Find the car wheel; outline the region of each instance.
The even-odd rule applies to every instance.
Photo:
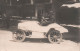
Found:
[[[60,42],[62,39],[62,34],[58,33],[54,32],[56,31],[51,31],[48,35],[48,39],[50,43],[60,43]]]
[[[15,32],[14,32],[12,36],[13,40],[19,42],[23,42],[25,40],[26,36],[24,32],[24,31],[19,30]]]

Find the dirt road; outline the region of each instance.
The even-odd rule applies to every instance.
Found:
[[[34,38],[36,39],[28,40],[27,42],[27,40],[24,42],[13,42],[12,39],[12,33],[9,31],[0,30],[0,51],[80,51],[80,45],[79,47],[80,44],[74,42],[69,40],[64,40],[64,42],[62,42],[59,44],[50,44],[47,40],[45,43],[45,39],[40,39]],[[34,34],[33,37],[34,37],[38,36],[39,38],[41,35],[40,36],[36,34],[36,36]],[[41,40],[43,41],[41,42],[40,40]],[[28,42],[31,41],[33,42]]]

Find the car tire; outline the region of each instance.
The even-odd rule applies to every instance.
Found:
[[[62,34],[58,33],[57,34],[57,30],[51,30],[53,31],[49,32],[48,37],[49,42],[53,44],[54,43],[59,44],[61,42],[62,38]]]
[[[13,41],[19,42],[23,42],[26,38],[25,32],[21,30],[19,30],[15,32],[12,34]]]

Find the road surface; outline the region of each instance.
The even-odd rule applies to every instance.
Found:
[[[62,40],[64,41],[59,44],[51,44],[47,41],[44,39],[43,40],[42,34],[33,33],[35,34],[32,36],[32,40],[30,39],[29,39],[24,42],[14,42],[12,39],[12,32],[3,30],[0,30],[0,51],[80,51],[80,44],[69,40]],[[41,40],[41,38],[42,38],[42,39]]]

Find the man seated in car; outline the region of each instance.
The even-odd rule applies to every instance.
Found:
[[[45,26],[51,24],[49,23],[54,23],[55,21],[55,19],[50,17],[46,18],[44,16],[41,18],[40,25]]]

